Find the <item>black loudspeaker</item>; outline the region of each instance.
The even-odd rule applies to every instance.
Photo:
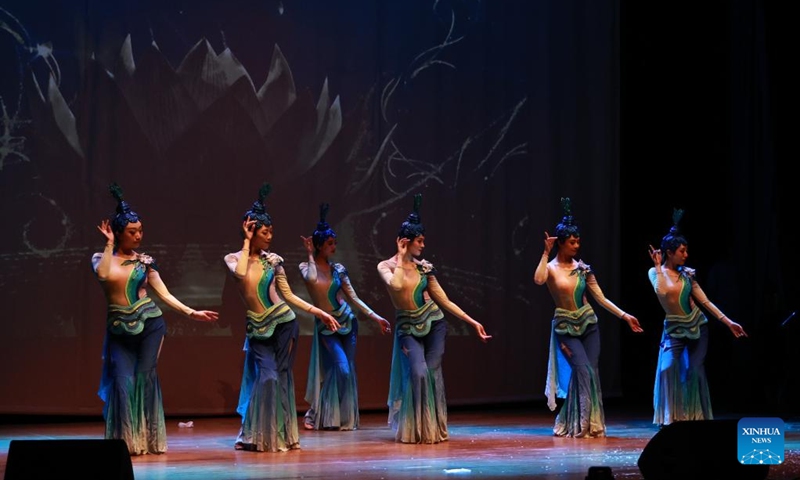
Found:
[[[767,477],[770,465],[743,465],[738,460],[738,419],[724,420],[681,421],[665,426],[648,442],[638,460],[638,466],[645,480],[707,480],[711,479],[728,480],[762,480]]]
[[[72,479],[134,480],[131,460],[126,443],[120,439],[65,439],[61,440],[12,440],[9,445],[4,480]]]

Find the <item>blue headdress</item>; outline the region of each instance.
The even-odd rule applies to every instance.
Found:
[[[140,219],[137,213],[131,210],[130,206],[123,198],[123,192],[120,186],[115,182],[110,185],[109,190],[113,197],[117,200],[118,204],[116,209],[116,213],[111,220],[111,226],[112,232],[116,235],[120,234],[129,223],[137,223]]]
[[[562,197],[561,202],[564,215],[560,223],[555,227],[555,235],[560,243],[572,236],[579,238],[580,236],[580,230],[578,226],[574,224],[571,212],[571,201],[569,197]]]
[[[266,211],[264,203],[265,199],[271,191],[271,185],[265,182],[259,190],[259,196],[258,200],[254,202],[249,210],[243,215],[243,220],[251,219],[256,221],[255,230],[259,229],[263,226],[268,226],[272,225],[271,217]]]
[[[329,210],[329,203],[322,203],[319,207],[319,221],[316,228],[312,236],[312,241],[315,248],[319,249],[327,239],[332,237],[335,238],[336,236],[335,232],[334,232],[326,221],[326,217]]]
[[[662,258],[662,263],[667,260],[667,251],[675,251],[682,245],[688,245],[688,242],[681,232],[678,225],[684,214],[684,210],[675,208],[673,210],[673,225],[670,229],[667,235],[662,238],[661,246]]]
[[[425,229],[421,221],[419,213],[422,199],[422,194],[415,194],[414,199],[413,212],[408,216],[405,222],[401,226],[398,233],[398,238],[406,238],[411,240],[425,233]]]

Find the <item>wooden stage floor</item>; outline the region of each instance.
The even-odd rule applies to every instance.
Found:
[[[601,439],[574,439],[553,437],[551,428],[554,416],[546,411],[527,409],[452,409],[449,413],[450,441],[434,445],[411,445],[395,443],[386,422],[386,412],[363,413],[361,429],[351,432],[301,430],[301,449],[283,453],[258,453],[234,450],[233,443],[240,422],[238,417],[169,418],[167,427],[169,451],[163,455],[148,455],[132,458],[135,480],[227,479],[231,480],[344,478],[348,480],[434,478],[466,479],[471,478],[531,478],[569,480],[585,480],[590,466],[610,466],[615,479],[643,479],[637,461],[643,449],[658,430],[645,415],[634,415],[606,410],[609,437]],[[5,473],[10,440],[87,439],[102,438],[103,424],[99,419],[69,421],[59,419],[53,422],[31,421],[21,423],[17,420],[0,424],[0,475]],[[770,466],[768,479],[791,480],[800,478],[800,421],[786,420],[784,464]],[[193,420],[194,428],[179,428],[178,422]]]

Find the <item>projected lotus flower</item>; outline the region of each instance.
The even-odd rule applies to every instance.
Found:
[[[2,171],[5,186],[12,185],[14,194],[8,194],[2,219],[10,233],[3,243],[5,251],[22,252],[9,257],[9,261],[28,268],[42,258],[52,274],[70,275],[88,268],[88,251],[97,240],[94,226],[115,209],[107,187],[112,180],[120,183],[145,224],[148,234],[141,250],[154,256],[164,270],[171,272],[170,290],[189,304],[219,305],[224,275],[218,266],[225,243],[238,242],[239,218],[263,180],[286,186],[312,168],[323,156],[341,130],[342,118],[338,97],[331,100],[325,78],[316,103],[306,90],[297,91],[290,66],[277,45],[272,50],[267,77],[259,87],[229,48],[217,53],[204,38],[188,51],[177,68],[173,68],[154,42],[135,56],[129,35],[113,61],[104,63],[93,55],[80,61],[82,69],[76,77],[63,77],[53,56],[29,58],[19,90],[27,97],[31,120],[12,133],[24,140],[24,161]],[[69,288],[61,288],[66,299],[75,293]],[[27,278],[18,278],[20,288],[26,289]]]
[[[230,193],[249,192],[265,178],[276,184],[296,178],[313,167],[329,147],[343,126],[338,96],[331,102],[326,78],[315,105],[308,93],[298,94],[289,65],[278,46],[274,46],[267,78],[257,89],[249,73],[228,48],[217,54],[205,39],[198,41],[174,70],[154,42],[135,59],[129,35],[125,40],[113,65],[104,65],[93,56],[85,62],[86,67],[77,93],[70,102],[53,74],[47,75],[47,85],[31,71],[26,80],[36,137],[35,156],[43,173],[41,191],[54,192],[63,191],[63,185],[85,185],[99,204],[107,203],[106,185],[112,178],[122,183],[141,212],[169,209],[190,221],[208,216],[209,211],[240,210],[250,196],[232,197]],[[85,206],[62,196],[57,203],[67,212],[75,212]],[[171,238],[179,243],[187,238]]]

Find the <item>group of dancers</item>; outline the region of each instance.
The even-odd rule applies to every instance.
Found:
[[[355,361],[359,314],[375,321],[382,334],[394,334],[388,403],[389,421],[397,442],[434,444],[448,440],[447,409],[441,364],[447,328],[443,309],[471,326],[483,343],[490,339],[483,326],[450,300],[437,280],[435,266],[421,258],[425,245],[425,230],[420,217],[421,193],[414,196],[413,210],[397,231],[396,253],[376,266],[395,309],[394,327],[358,297],[344,265],[331,261],[336,251],[336,235],[326,220],[329,204],[320,205],[319,221],[311,237],[300,237],[309,258],[298,266],[312,303],[292,293],[282,257],[271,251],[273,224],[264,204],[271,187],[266,183],[242,218],[242,248],[223,257],[247,311],[244,367],[237,411],[243,421],[234,445],[237,450],[278,452],[300,448],[293,373],[299,329],[293,307],[315,316],[305,399],[310,406],[303,418],[303,429],[351,431],[359,427],[358,391]],[[104,251],[93,254],[92,265],[108,302],[100,396],[104,402],[105,437],[125,440],[131,455],[158,454],[167,452],[166,429],[157,364],[166,329],[162,312],[148,295],[148,286],[169,307],[196,321],[213,322],[220,316],[214,311],[192,309],[173,296],[161,279],[154,258],[137,252],[142,240],[142,223],[115,183],[109,188],[117,203],[116,215],[97,226],[106,241]],[[580,438],[605,436],[606,432],[598,367],[600,342],[596,316],[586,297],[586,290],[604,308],[627,323],[634,332],[642,332],[639,321],[605,297],[590,266],[578,259],[581,232],[572,217],[570,199],[561,200],[564,216],[552,236],[545,232],[544,251],[534,274],[534,283],[547,285],[556,307],[552,323],[546,394],[549,409],[556,410],[556,398],[564,399],[553,428],[554,435]],[[704,367],[708,338],[708,320],[698,304],[729,327],[737,338],[747,334],[708,300],[696,281],[694,271],[686,266],[687,242],[677,228],[683,211],[676,210],[671,228],[658,249],[649,247],[654,266],[648,275],[666,315],[654,391],[654,423],[664,425],[677,421],[713,418]]]
[[[545,232],[544,251],[534,274],[534,282],[540,285],[546,283],[556,306],[553,318],[545,395],[550,409],[556,410],[556,398],[563,398],[564,402],[556,417],[554,435],[573,437],[602,437],[606,435],[601,385],[598,371],[600,344],[597,316],[587,301],[586,290],[605,309],[628,324],[633,332],[640,334],[643,330],[637,318],[625,312],[604,296],[592,268],[577,257],[580,247],[580,230],[573,220],[570,198],[562,198],[563,219],[555,228],[555,238]],[[662,426],[678,421],[713,419],[704,365],[708,342],[708,320],[698,304],[727,326],[737,338],[747,336],[743,328],[720,311],[706,296],[695,278],[695,271],[685,266],[688,255],[688,242],[678,228],[684,210],[676,209],[673,214],[673,225],[662,239],[660,248],[649,247],[649,253],[654,265],[647,274],[666,316],[659,351],[653,400],[654,412],[653,423]],[[558,249],[554,258],[548,262],[553,247]]]

